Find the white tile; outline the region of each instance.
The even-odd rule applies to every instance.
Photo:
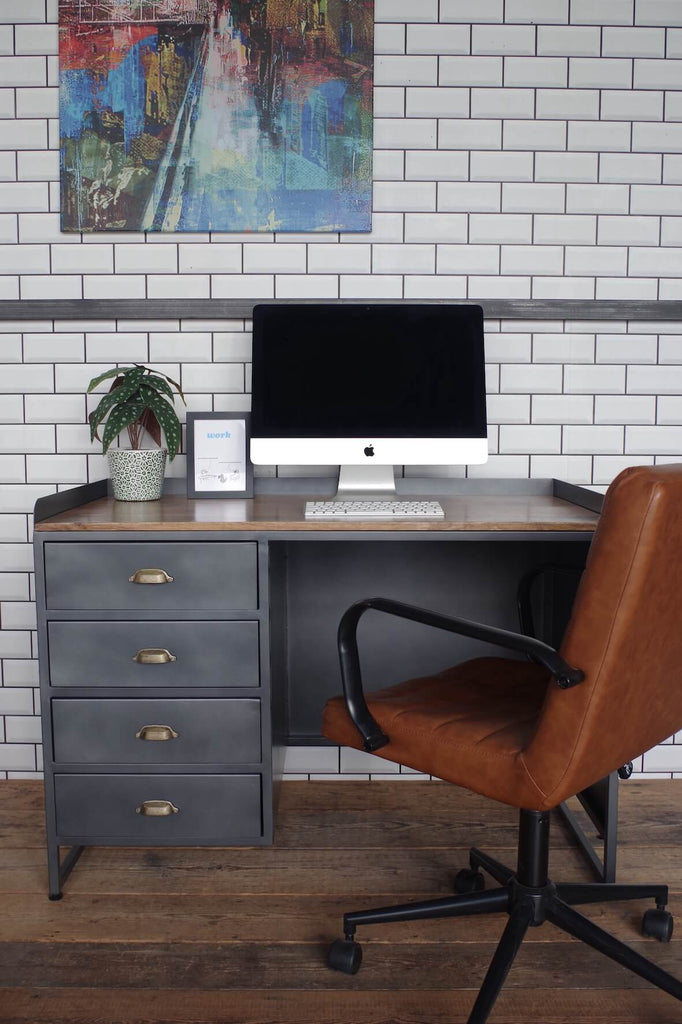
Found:
[[[502,143],[502,121],[493,119],[461,120],[441,119],[439,123],[438,142],[440,149],[468,150],[500,150]]]
[[[571,183],[567,187],[567,213],[625,214],[638,211],[629,211],[629,194],[630,190],[627,185],[611,184],[596,185]]]
[[[18,394],[6,395],[0,395],[0,422],[5,423],[20,423],[24,421],[23,399],[23,395]]]
[[[205,364],[201,363],[183,363],[182,368],[181,383],[184,391],[190,392],[221,393],[240,392],[244,391],[244,373],[243,366],[238,363]]]
[[[623,452],[623,428],[618,425],[569,425],[563,427],[562,450],[567,454],[618,454]]]
[[[568,150],[595,152],[614,151],[619,154],[629,153],[630,148],[630,124],[620,121],[609,122],[605,121],[578,121],[568,123]],[[625,180],[621,178],[616,180]]]
[[[188,331],[184,332],[155,332],[149,334],[149,353],[138,360],[145,363],[148,358],[155,362],[181,362],[190,361],[194,362],[211,360],[212,339],[210,332],[199,332]],[[139,336],[140,343],[147,340],[145,336]]]
[[[633,88],[633,61],[620,58],[593,58],[571,57],[569,61],[569,78],[568,83],[570,88],[596,88],[613,89],[617,88],[628,89]]]
[[[235,362],[250,361],[252,348],[252,333],[222,332],[216,332],[213,337],[213,359],[218,362],[226,361]]]
[[[601,182],[634,183],[660,182],[661,176],[662,157],[658,154],[621,153],[603,153],[600,159],[599,177]]]
[[[374,113],[376,117],[401,117],[405,116],[405,89],[398,87],[378,87],[374,89]],[[427,111],[429,115],[434,111]]]
[[[471,53],[479,55],[530,55],[535,53],[535,31],[532,25],[477,25],[473,24],[471,35]]]
[[[58,34],[56,25],[19,24],[15,25],[15,55],[37,55],[58,54]]]
[[[9,771],[34,771],[36,767],[36,761],[35,746],[28,744],[13,743],[15,744],[0,744],[0,770]],[[3,15],[0,10],[0,17]]]
[[[537,30],[537,53],[541,56],[600,56],[600,31],[598,27],[566,26],[550,26],[540,25]]]
[[[1,245],[0,250],[0,273],[4,274],[12,272],[21,274],[44,273],[49,273],[50,267],[50,251],[48,245],[15,245],[7,246]]]
[[[558,121],[523,120],[508,119],[503,122],[503,148],[507,150],[560,151],[566,149],[566,126],[564,122]]]
[[[438,0],[422,0],[417,9],[411,0],[375,0],[375,18],[377,22],[413,21],[418,22],[438,22]]]
[[[27,459],[27,483],[57,483],[61,484],[74,483],[83,483],[87,481],[87,463],[85,455],[67,455],[63,454],[43,455],[28,454]]]
[[[530,461],[530,475],[534,478],[555,478],[578,484],[584,484],[591,483],[592,475],[592,460],[589,456],[575,455],[532,455]]]
[[[602,277],[597,280],[595,298],[599,299],[654,300],[658,297],[658,282],[654,279],[629,277],[615,278]]]
[[[440,59],[439,79],[438,84],[442,86],[461,86],[465,87],[480,86],[503,86],[503,58],[498,56],[445,56]]]
[[[47,146],[47,132],[46,121],[39,119],[23,119],[21,120],[7,121],[3,123],[0,139],[0,149],[21,150],[45,150]],[[0,61],[8,58],[0,58]]]
[[[626,276],[628,269],[628,252],[626,247],[608,246],[593,247],[589,246],[567,246],[565,252],[565,268],[567,274],[575,276],[593,276],[597,275]]]
[[[444,182],[438,184],[438,210],[446,212],[454,211],[469,212],[475,211],[488,212],[500,211],[501,207],[501,185],[494,183],[464,182],[451,183]]]
[[[435,149],[437,144],[437,122],[435,118],[420,118],[412,117],[404,120],[397,118],[376,118],[374,124],[374,149]]]
[[[417,273],[431,274],[435,272],[435,245],[430,245],[404,244],[400,245],[373,245],[373,271],[380,274],[409,273]]]
[[[0,548],[0,567],[3,571],[20,572],[32,572],[34,568],[33,561],[33,553],[32,544],[11,542],[4,542]],[[44,488],[30,488],[23,486],[11,488],[7,487],[2,490],[10,493],[10,489],[17,500],[28,492],[33,491],[35,495],[29,505],[27,501],[25,506],[11,510],[17,512],[32,512],[35,501],[39,497],[52,492]],[[6,518],[12,522],[20,517],[9,514]],[[24,534],[25,532],[25,516],[21,516],[24,523]]]
[[[533,89],[486,88],[473,88],[471,92],[471,117],[476,118],[533,118],[535,106],[535,97]]]
[[[597,154],[583,153],[569,153],[549,152],[547,153],[537,153],[535,159],[535,180],[551,182],[596,182],[598,175],[598,161]]]
[[[558,365],[526,365],[522,364],[516,365],[511,364],[501,366],[500,375],[500,388],[503,393],[548,394],[560,394],[562,390],[562,367]]]
[[[666,33],[667,39],[667,57],[678,58],[682,57],[682,28],[668,28]]]
[[[600,94],[598,89],[552,89],[536,89],[536,117],[544,119],[598,119],[599,113]]]
[[[26,482],[26,475],[25,458],[23,454],[0,454],[0,482],[5,483],[20,484]],[[5,597],[9,596],[5,593]],[[0,426],[0,433],[2,429]]]
[[[595,408],[594,415],[595,423],[640,424],[654,424],[656,417],[656,400],[654,396],[612,395],[600,395],[595,397]],[[662,398],[659,402],[659,418],[660,416],[660,402]]]
[[[682,363],[682,336],[678,335],[662,335],[659,339],[659,351],[658,362],[664,364],[671,364]],[[665,330],[669,329],[666,323]]]
[[[467,294],[467,280],[465,276],[449,276],[441,275],[435,278],[427,276],[408,276],[404,276],[404,299],[458,299],[465,298]]]
[[[603,335],[597,334],[596,343],[596,362],[601,363],[605,362],[630,364],[637,363],[656,363],[658,342],[655,335],[617,335],[609,334]]]
[[[486,361],[498,363],[522,363],[531,361],[531,335],[527,333],[501,333],[495,334],[487,333],[485,337],[485,353]]]
[[[41,729],[40,720],[32,716],[7,716],[5,719],[5,728],[6,738],[9,744],[16,743],[29,742],[38,743],[41,739]]]
[[[391,212],[391,211],[402,212],[412,211],[417,212],[430,212],[436,210],[436,186],[434,182],[425,182],[411,181],[409,182],[377,182],[374,187],[374,209],[378,211]]]
[[[27,333],[24,337],[24,362],[31,363],[76,362],[83,362],[84,356],[84,334],[61,334],[57,336],[51,335]]]
[[[472,466],[467,467],[467,477],[472,478],[486,478],[491,479],[528,477],[529,471],[529,459],[527,455],[503,455],[496,454],[489,456],[487,464]]]
[[[337,275],[310,274],[305,275],[287,274],[277,275],[275,279],[275,296],[279,299],[298,298],[302,299],[313,298],[321,299],[330,298],[338,298],[339,288],[339,280]]]
[[[491,245],[458,245],[442,244],[437,246],[437,272],[449,274],[499,274],[500,251],[499,246]]]
[[[564,210],[565,192],[564,184],[556,183],[503,183],[502,188],[502,210],[506,213],[537,213],[560,212]]]
[[[534,241],[539,244],[594,244],[596,240],[596,230],[597,218],[589,215],[537,215],[534,219]]]
[[[471,276],[469,293],[471,298],[475,300],[496,299],[529,299],[531,294],[531,278],[526,276],[507,275],[502,277],[486,277]]]
[[[562,424],[587,424],[592,422],[593,408],[593,400],[591,396],[584,395],[534,395],[532,401],[532,423]]]
[[[56,151],[35,152],[37,151],[17,152],[17,179],[21,181],[57,181],[59,177],[59,157]]]
[[[18,218],[19,228],[19,239],[21,243],[46,243],[79,244],[80,240],[80,233],[69,234],[61,232],[60,223],[60,215],[56,213],[20,213]]]
[[[602,34],[602,57],[665,57],[665,28],[617,27],[604,27]]]
[[[29,88],[17,88],[16,93],[16,114],[18,118],[57,118],[59,114],[58,89],[54,87],[41,88],[31,87]]]
[[[361,234],[362,242],[390,242],[401,241],[403,237],[403,214],[399,212],[378,212],[374,210],[372,214],[372,230]],[[338,236],[341,243],[356,243],[359,237],[357,233],[349,232],[343,232]]]
[[[13,55],[14,51],[14,34],[13,25],[3,24],[5,25],[0,25],[0,55],[4,56]]]
[[[668,365],[652,366],[639,365],[628,368],[627,389],[628,393],[637,394],[677,394],[682,393],[682,367]]]
[[[507,0],[505,11],[505,19],[509,22],[527,22],[545,24],[564,23],[568,22],[568,0]]]
[[[669,58],[665,60],[640,58],[634,60],[634,88],[645,89],[679,89],[682,81],[682,60]]]
[[[663,92],[622,90],[603,90],[601,94],[601,117],[610,120],[623,120],[627,121],[638,120],[661,120],[663,116]]]
[[[631,191],[632,197],[630,213],[638,214],[665,214],[678,215],[682,206],[682,186],[671,184],[664,185],[633,185]]]
[[[500,426],[500,454],[519,454],[558,453],[561,449],[561,427],[557,425],[512,425]]]
[[[375,150],[373,157],[373,172],[375,180],[404,180],[405,176],[405,154],[403,150]]]
[[[599,0],[599,4],[595,4],[594,0],[572,0],[571,5],[570,19],[572,23],[607,25],[633,24],[633,18],[634,0]]]
[[[612,365],[577,365],[569,364],[564,367],[564,392],[568,394],[617,394],[625,392],[625,367]]]
[[[491,152],[471,152],[471,181],[531,181],[533,177],[533,154],[522,152],[505,152],[501,153]]]
[[[274,277],[270,274],[244,274],[242,275],[213,275],[211,288],[212,298],[274,298]]]
[[[33,212],[48,212],[48,183],[12,182],[1,182],[0,187],[0,212],[14,212],[18,213]],[[7,148],[17,148],[13,146]]]
[[[83,395],[38,395],[26,394],[24,398],[25,408],[25,418],[27,423],[83,423],[85,416],[85,401]]]
[[[459,22],[470,23],[474,20],[479,23],[495,23],[504,21],[503,0],[478,0],[475,10],[475,20],[472,16],[472,9],[470,0],[441,0],[440,8],[440,21],[445,22]]]
[[[19,334],[5,334],[0,339],[0,362],[14,362],[18,363],[22,362],[22,353],[21,346],[22,336]]]
[[[414,54],[468,54],[470,50],[470,34],[468,26],[453,24],[413,24],[407,26],[407,53]]]
[[[501,256],[501,273],[506,274],[512,273],[523,274],[562,275],[564,270],[564,251],[562,247],[556,246],[522,245],[503,245]]]
[[[406,180],[445,181],[465,181],[468,177],[468,153],[448,150],[438,151],[414,151],[405,153],[405,171],[404,176]]]
[[[31,715],[33,711],[33,700],[32,691],[28,689],[16,687],[5,687],[0,688],[0,714],[7,715]]]
[[[47,82],[47,70],[45,57],[35,56],[8,56],[0,58],[0,87],[35,86],[45,86]]]
[[[498,395],[494,394],[487,396],[486,403],[487,419],[490,424],[526,424],[530,422],[530,397],[521,395]]]
[[[340,769],[342,773],[366,773],[370,772],[379,774],[399,773],[399,765],[369,753],[352,748],[340,747]]]
[[[366,244],[341,244],[310,248],[308,256],[308,273],[315,274],[364,273],[370,273],[371,265],[372,247]]]
[[[661,222],[661,244],[664,246],[682,246],[682,218],[664,217]],[[656,239],[649,239],[650,243]]]
[[[473,243],[530,243],[532,236],[532,219],[530,215],[524,214],[497,214],[471,213],[469,220],[469,240]]]
[[[656,400],[653,396],[650,398],[633,398],[633,400],[648,401],[657,402],[657,420],[659,424],[664,425],[672,424],[675,425],[682,425],[682,396],[676,395],[669,396],[661,396]]]
[[[191,274],[179,275],[149,274],[146,279],[147,283],[147,298],[208,298],[210,294],[210,275]]]
[[[52,258],[52,274],[112,274],[114,268],[113,255],[113,246],[105,244],[85,246],[59,245],[54,244],[51,248]]]
[[[4,393],[44,392],[53,392],[53,370],[51,366],[44,366],[14,365],[8,364],[3,366],[2,377],[2,388]]]
[[[284,771],[290,773],[307,773],[312,772],[333,773],[339,769],[339,748],[328,746],[291,746],[286,748],[284,758]]]
[[[682,277],[682,248],[667,247],[663,248],[645,247],[632,247],[630,251],[630,273],[637,276]]]
[[[402,24],[385,24],[379,23],[375,25],[374,36],[374,48],[375,54],[400,54],[405,52],[405,26]]]
[[[375,59],[375,66],[374,83],[379,86],[408,86],[415,85],[434,86],[438,84],[438,60],[436,56],[379,55]],[[457,84],[443,82],[440,84]]]
[[[633,142],[632,147],[634,152],[682,152],[682,124],[667,123],[637,123],[633,125]],[[682,118],[682,106],[679,113],[679,118]]]
[[[178,269],[178,247],[170,244],[157,244],[153,246],[134,244],[118,244],[114,247],[116,274],[175,273]]]
[[[340,298],[372,299],[385,298],[397,299],[402,297],[402,280],[399,276],[389,275],[369,275],[365,276],[349,275],[343,275],[340,282]]]
[[[139,333],[111,334],[106,332],[101,334],[91,333],[86,334],[86,361],[92,362],[147,363],[149,356],[147,334]]]
[[[540,332],[533,335],[533,363],[594,363],[595,339],[594,334],[566,334],[544,333]]]
[[[437,88],[421,87],[411,87],[406,89],[406,97],[405,112],[408,117],[468,117],[470,108],[470,90],[466,88],[442,87]]]
[[[83,297],[87,299],[102,298],[146,298],[146,278],[142,275],[123,275],[118,273],[113,276],[103,276],[99,277],[86,275],[83,280]],[[173,297],[179,297],[179,292],[172,293]],[[148,297],[152,297],[151,289]]]
[[[465,243],[467,239],[467,216],[461,213],[457,214],[442,213],[434,214],[418,214],[405,214],[405,239],[406,243],[427,242],[452,242]]]
[[[666,455],[679,456],[682,452],[682,426],[660,425],[656,426],[626,426],[625,451],[630,454]]]
[[[528,86],[533,88],[548,87],[565,87],[569,86],[568,77],[568,60],[564,57],[504,57],[504,83],[505,87]]]
[[[0,244],[11,244],[16,243],[18,239],[17,228],[17,219],[16,215],[10,214],[0,214]]]

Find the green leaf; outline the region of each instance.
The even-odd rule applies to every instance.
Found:
[[[178,383],[167,375],[162,373],[161,371],[154,371],[155,375],[157,374],[165,379],[168,383],[174,387],[185,405],[187,404],[182,389]]]
[[[125,403],[114,408],[110,414],[105,427],[102,441],[103,445],[103,452],[106,453],[111,444],[121,431],[140,417],[145,410],[145,400],[130,400]]]
[[[97,428],[111,409],[126,402],[138,392],[141,374],[137,373],[131,373],[124,378],[121,384],[115,387],[101,399],[99,404],[89,417],[91,442],[98,436]]]
[[[156,391],[146,386],[146,382],[140,388],[140,393],[145,403],[154,413],[165,435],[169,453],[169,460],[172,461],[177,454],[180,446],[181,434],[181,427],[178,417],[170,403]]]
[[[122,367],[109,370],[92,379],[89,384],[87,389],[87,393],[91,392],[101,383],[106,379],[120,375],[125,375],[130,371],[135,369],[135,367]]]
[[[162,378],[151,376],[146,376],[143,381],[144,385],[154,388],[156,390],[165,394],[174,402],[174,394],[168,382]]]

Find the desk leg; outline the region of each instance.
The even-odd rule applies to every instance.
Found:
[[[599,857],[592,843],[586,835],[573,812],[563,803],[559,805],[559,809],[600,882],[614,883],[616,874],[617,824],[618,773],[614,772],[592,786],[578,794],[578,799],[597,830],[599,838],[603,841],[603,858]]]

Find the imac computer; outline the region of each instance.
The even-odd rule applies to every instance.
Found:
[[[321,304],[257,304],[253,316],[253,359],[251,460],[256,464],[340,465],[338,501],[395,501],[394,465],[460,465],[485,462],[488,456],[482,308],[472,304],[365,304],[361,303]],[[330,515],[339,507],[330,502]]]

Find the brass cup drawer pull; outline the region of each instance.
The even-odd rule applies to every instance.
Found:
[[[133,658],[131,659],[141,665],[162,665],[174,662],[178,659],[166,649],[152,648],[139,650]]]
[[[156,725],[150,724],[142,727],[135,735],[137,739],[156,742],[173,740],[178,738],[179,734],[171,727],[167,725]]]
[[[129,577],[129,582],[136,584],[165,584],[173,582],[174,578],[168,574],[165,570],[156,568],[143,568],[136,571],[133,575]]]
[[[165,817],[179,813],[179,809],[171,802],[167,800],[146,800],[141,805],[136,808],[136,813],[143,816],[156,817]]]

